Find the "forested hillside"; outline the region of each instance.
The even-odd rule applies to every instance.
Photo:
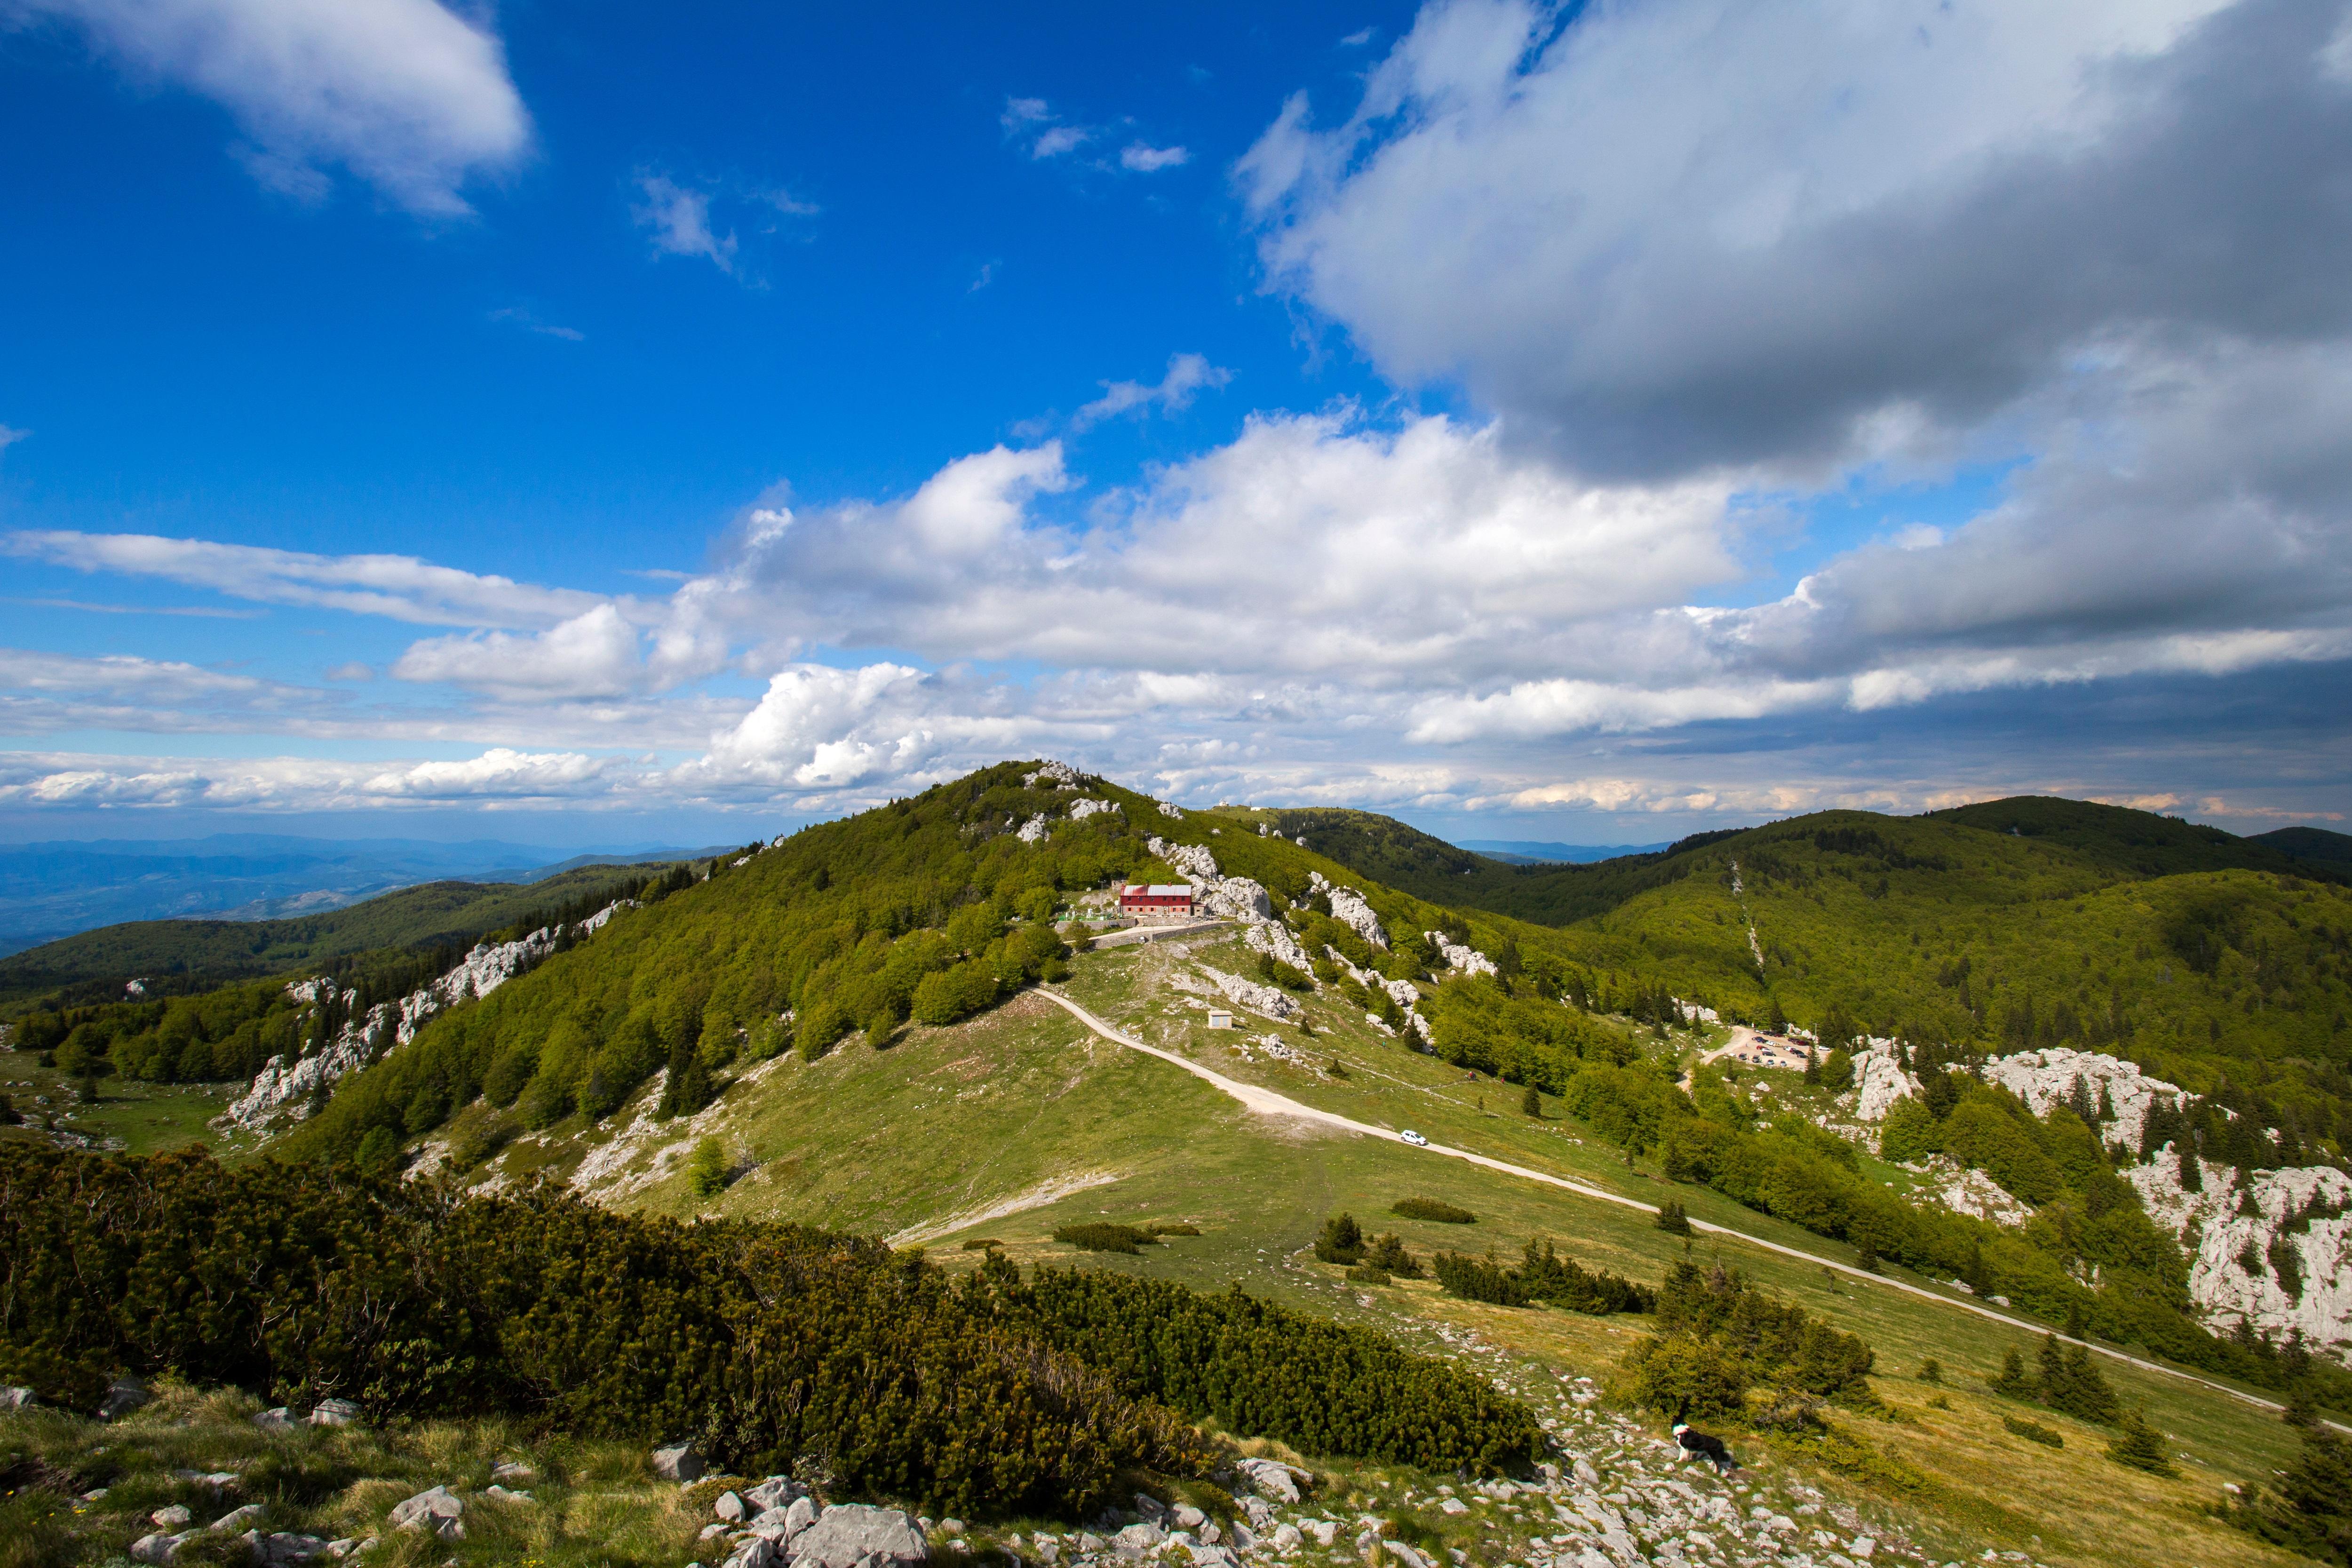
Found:
[[[0,960],[0,1009],[20,1012],[36,1000],[82,1005],[120,995],[126,982],[142,978],[153,994],[193,993],[231,982],[272,975],[323,973],[360,955],[464,943],[544,907],[582,898],[647,874],[643,867],[599,865],[576,868],[530,884],[438,881],[386,894],[337,910],[290,919],[251,921],[175,920],[127,922],[77,934]]]
[[[1701,834],[1678,842],[1663,851],[1627,855],[1585,864],[1507,863],[1456,847],[1400,822],[1376,814],[1333,807],[1217,813],[1249,822],[1265,819],[1286,837],[1305,838],[1309,847],[1365,876],[1437,904],[1486,910],[1545,925],[1564,925],[1604,912],[1642,890],[1673,879],[1678,856],[1728,834]]]
[[[1561,952],[1596,968],[1646,974],[1682,995],[1760,1025],[1778,1016],[1810,1028],[1841,1016],[1855,1030],[1951,1047],[1963,1057],[2061,1045],[2116,1054],[2297,1138],[2341,1142],[2352,1126],[2352,899],[2335,875],[2253,842],[2150,814],[2065,801],[2025,798],[1911,818],[1836,811],[1684,842],[1664,854],[1580,867],[1471,869],[1453,903],[1488,908],[1558,897],[1590,911],[1564,925]],[[1319,849],[1362,869],[1406,859],[1434,868],[1436,859],[1361,817],[1349,825],[1327,820]]]

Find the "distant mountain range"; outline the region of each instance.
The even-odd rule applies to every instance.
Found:
[[[1529,841],[1456,840],[1456,847],[1507,864],[1593,863],[1623,856],[1655,852],[1668,847],[1667,842],[1633,845],[1599,846]]]
[[[394,838],[333,840],[289,836],[226,834],[192,839],[53,841],[0,847],[0,956],[86,931],[120,922],[177,918],[257,921],[325,912],[401,888],[441,880],[529,883],[582,866],[689,858],[719,853],[719,849],[650,846],[589,854],[568,854],[564,848],[485,840],[448,843]]]

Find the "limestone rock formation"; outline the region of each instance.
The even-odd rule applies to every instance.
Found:
[[[1475,949],[1454,942],[1442,932],[1427,931],[1423,934],[1430,948],[1443,957],[1448,968],[1471,975],[1496,975],[1498,972],[1495,963]]]
[[[1286,926],[1270,921],[1251,924],[1244,933],[1244,941],[1252,950],[1265,954],[1303,973],[1312,973],[1312,961]]]
[[[1389,945],[1385,931],[1377,915],[1357,891],[1329,882],[1318,872],[1310,872],[1310,881],[1315,889],[1328,896],[1334,917],[1354,931],[1371,945],[1385,950]]]
[[[2257,1172],[2242,1186],[2232,1168],[2200,1160],[2202,1191],[2189,1193],[2179,1185],[2179,1155],[2167,1143],[2152,1162],[2125,1170],[2152,1219],[2179,1235],[2190,1254],[2189,1293],[2207,1326],[2222,1332],[2242,1319],[2280,1339],[2299,1331],[2306,1345],[2344,1358],[2352,1357],[2352,1178],[2328,1166]]]
[[[2081,1079],[2095,1107],[2103,1094],[2114,1118],[2098,1128],[2102,1141],[2139,1148],[2147,1111],[2159,1097],[2179,1102],[2188,1095],[2181,1087],[2145,1075],[2135,1064],[2109,1056],[2060,1047],[2028,1051],[1987,1062],[1984,1079],[2011,1090],[2038,1115],[2045,1115],[2052,1105],[2070,1100],[2076,1079]]]
[[[1873,1038],[1853,1058],[1855,1075],[1855,1113],[1861,1121],[1874,1123],[1882,1121],[1895,1100],[1920,1092],[1919,1079],[1903,1067],[1895,1041]]]
[[[224,1131],[261,1131],[279,1116],[306,1117],[312,1098],[389,1049],[410,1043],[421,1028],[439,1013],[466,1000],[488,994],[510,979],[531,970],[557,949],[564,933],[562,928],[545,927],[512,942],[478,944],[452,971],[397,1001],[376,1005],[362,1017],[348,1019],[335,1038],[308,1057],[270,1058],[247,1089],[212,1123]],[[321,977],[289,985],[289,997],[312,1006],[335,996],[335,981]],[[592,934],[635,900],[616,900],[572,930],[577,938]],[[346,991],[339,998],[347,1004],[356,1000],[357,993]]]

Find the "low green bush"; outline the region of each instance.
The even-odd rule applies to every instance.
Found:
[[[1654,1292],[1612,1273],[1587,1269],[1571,1258],[1561,1258],[1549,1240],[1528,1242],[1517,1268],[1498,1264],[1490,1257],[1483,1258],[1448,1252],[1436,1254],[1432,1264],[1438,1280],[1448,1292],[1463,1299],[1508,1306],[1522,1306],[1538,1301],[1592,1315],[1649,1311],[1654,1303]]]
[[[2063,1448],[2063,1436],[2053,1429],[2032,1421],[2004,1415],[2002,1421],[2004,1428],[2014,1436],[2053,1448]]]
[[[1472,1212],[1444,1201],[1427,1197],[1408,1197],[1398,1201],[1391,1205],[1391,1212],[1398,1216],[1427,1222],[1455,1225],[1475,1224],[1475,1215]]]
[[[1149,1230],[1115,1223],[1091,1222],[1059,1226],[1053,1232],[1055,1241],[1089,1251],[1138,1254],[1141,1247],[1157,1244],[1158,1237]]]

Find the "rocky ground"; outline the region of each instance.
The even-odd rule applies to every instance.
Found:
[[[1317,1464],[1260,1442],[1234,1450],[1208,1484],[1157,1486],[1084,1523],[1030,1520],[977,1525],[825,1497],[790,1477],[707,1477],[691,1444],[647,1452],[622,1445],[535,1444],[499,1423],[373,1430],[357,1406],[331,1401],[310,1412],[259,1411],[236,1394],[119,1384],[103,1420],[26,1405],[0,1415],[15,1520],[29,1519],[18,1499],[51,1498],[44,1523],[61,1550],[26,1563],[442,1563],[620,1560],[594,1548],[626,1544],[625,1560],[714,1568],[866,1568],[983,1558],[1062,1568],[1227,1568],[1352,1562],[1384,1568],[1468,1568],[1469,1563],[1566,1568],[1779,1563],[1801,1568],[1932,1563],[1911,1542],[1759,1455],[1726,1475],[1605,1405],[1591,1378],[1555,1376],[1452,1330],[1453,1349],[1539,1410],[1551,1442],[1548,1458],[1522,1478],[1474,1479],[1366,1465]]]

